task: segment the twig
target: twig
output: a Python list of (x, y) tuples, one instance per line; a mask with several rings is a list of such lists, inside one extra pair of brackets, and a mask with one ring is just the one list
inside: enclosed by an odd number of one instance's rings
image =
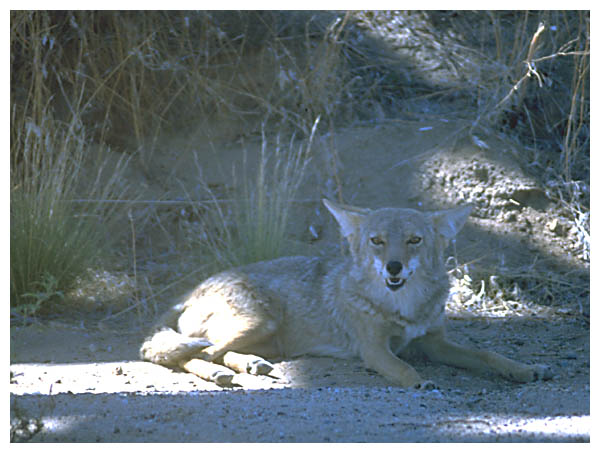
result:
[(536, 63), (550, 59), (551, 59), (562, 56), (585, 56), (590, 55), (590, 51), (572, 51), (570, 52), (557, 52), (553, 54), (545, 56), (531, 60), (532, 63)]
[(132, 240), (133, 265), (134, 283), (134, 297), (136, 300), (135, 306), (138, 307), (138, 315), (140, 311), (139, 306), (138, 288), (137, 271), (136, 248), (136, 240), (134, 223), (132, 214), (129, 208), (127, 214), (131, 224)]
[[(95, 203), (118, 204), (153, 204), (176, 205), (196, 205), (209, 204), (232, 203), (236, 203), (242, 201), (249, 201), (249, 199), (244, 200), (242, 199), (219, 199), (216, 198), (208, 200), (199, 200), (195, 201), (191, 200), (123, 200), (115, 199), (111, 200), (93, 199), (77, 199), (63, 200), (64, 202), (77, 203)], [(286, 200), (292, 203), (318, 203), (320, 199), (292, 199), (290, 200)]]
[[(511, 98), (514, 93), (517, 92), (526, 81), (534, 75), (538, 81), (540, 88), (544, 81), (537, 71), (533, 57), (539, 45), (539, 39), (542, 33), (545, 29), (544, 23), (540, 23), (530, 42), (528, 53), (524, 63), (527, 67), (527, 71), (512, 87), (508, 94), (499, 102), (495, 106), (490, 112), (495, 111)], [(478, 124), (483, 115), (478, 117), (471, 128), (472, 132)]]

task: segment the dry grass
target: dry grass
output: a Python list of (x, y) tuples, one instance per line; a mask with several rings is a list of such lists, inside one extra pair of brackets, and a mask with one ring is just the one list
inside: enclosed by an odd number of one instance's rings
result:
[[(540, 262), (518, 268), (489, 268), (473, 266), (465, 264), (456, 267), (450, 271), (451, 295), (446, 307), (449, 316), (456, 318), (483, 317), (493, 318), (510, 317), (530, 317), (545, 318), (568, 315), (589, 317), (589, 308), (584, 306), (581, 298), (575, 296), (584, 289), (583, 274), (571, 277), (544, 269)], [(562, 304), (556, 304), (555, 300), (561, 300)]]
[[(12, 154), (11, 169), (11, 305), (25, 307), (27, 312), (36, 311), (42, 305), (63, 294), (101, 255), (106, 244), (107, 232), (104, 228), (114, 214), (114, 209), (106, 208), (102, 202), (93, 202), (75, 206), (71, 200), (81, 195), (79, 184), (86, 175), (83, 167), (88, 147), (87, 138), (75, 118), (68, 124), (53, 121), (50, 114), (46, 113), (41, 123), (37, 124), (28, 118), (25, 123), (13, 122), (13, 149), (19, 149)], [(96, 181), (87, 181), (85, 191), (90, 199), (107, 200), (120, 195), (118, 178), (125, 159), (121, 159), (117, 168), (112, 174), (102, 178), (102, 166), (96, 167)], [(97, 149), (98, 158), (106, 152), (101, 149)]]
[[(236, 189), (230, 200), (224, 201), (219, 199), (207, 184), (203, 184), (202, 189), (196, 195), (201, 199), (210, 200), (210, 207), (196, 199), (189, 193), (187, 197), (197, 218), (202, 218), (202, 222), (192, 225), (185, 235), (191, 246), (203, 256), (209, 255), (209, 273), (258, 261), (268, 260), (293, 253), (297, 248), (289, 241), (288, 229), (294, 201), (306, 174), (308, 166), (312, 158), (312, 143), (318, 124), (318, 117), (314, 124), (308, 141), (297, 143), (294, 137), (283, 143), (279, 135), (272, 143), (263, 133), (257, 168), (248, 167), (245, 154), (242, 168), (234, 168), (232, 178)], [(199, 167), (199, 181), (204, 181)]]
[[(349, 124), (390, 119), (457, 116), (471, 124), (464, 132), (478, 145), (480, 132), (501, 134), (527, 148), (527, 156), (519, 156), (552, 197), (564, 205), (589, 257), (589, 55), (590, 15), (586, 11), (440, 12), (209, 12), (11, 11), (11, 297), (21, 303), (23, 294), (37, 294), (27, 300), (34, 304), (49, 294), (59, 298), (66, 286), (43, 265), (34, 265), (57, 253), (35, 233), (12, 239), (27, 224), (57, 223), (51, 235), (59, 245), (64, 237), (90, 239), (87, 255), (91, 258), (98, 219), (107, 224), (117, 215), (103, 203), (70, 205), (64, 201), (73, 198), (105, 200), (115, 198), (124, 160), (102, 177), (86, 172), (85, 178), (95, 181), (82, 193), (82, 169), (92, 149), (95, 162), (103, 162), (107, 149), (137, 153), (143, 166), (150, 167), (160, 135), (200, 129), (211, 143), (264, 133), (264, 148), (258, 178), (248, 179), (238, 172), (237, 202), (230, 215), (222, 203), (212, 204), (210, 210), (217, 233), (209, 242), (213, 254), (233, 263), (274, 256), (282, 251), (264, 240), (268, 235), (284, 236), (288, 201), (306, 166), (311, 137)], [(342, 198), (337, 149), (325, 146), (328, 179), (323, 190), (327, 196)], [(274, 145), (274, 130), (298, 138), (296, 143)], [(135, 239), (142, 234), (135, 212), (130, 222), (122, 215), (119, 221), (130, 226)], [(245, 257), (232, 257), (230, 251), (239, 249)], [(13, 273), (15, 266), (26, 266), (27, 271)], [(26, 256), (28, 264), (16, 264)], [(242, 231), (254, 235), (242, 238)]]
[[(385, 41), (415, 66), (411, 69), (421, 84), (413, 83), (415, 91), (402, 102), (413, 107), (409, 117), (463, 118), (471, 126), (463, 131), (482, 151), (489, 147), (480, 136), (500, 135), (503, 140), (513, 141), (522, 152), (514, 157), (538, 182), (549, 198), (556, 202), (570, 229), (575, 229), (583, 259), (590, 262), (590, 92), (589, 88), (590, 36), (590, 14), (585, 11), (545, 11), (431, 12), (356, 12), (361, 28)], [(535, 313), (537, 309), (526, 300), (558, 300), (581, 303), (581, 294), (589, 293), (589, 282), (577, 280), (577, 287), (572, 287), (567, 279), (558, 278), (542, 266), (536, 266), (514, 275), (507, 269), (478, 269), (486, 275), (469, 280), (469, 273), (459, 272), (462, 277), (454, 279), (456, 294), (454, 301), (478, 313)], [(530, 288), (527, 282), (538, 282)]]
[[(71, 201), (85, 193), (87, 198), (104, 201), (122, 195), (119, 178), (126, 160), (121, 157), (108, 175), (103, 171), (108, 157), (106, 147), (91, 144), (87, 128), (81, 117), (86, 108), (85, 82), (79, 81), (72, 85), (73, 92), (67, 105), (68, 111), (63, 121), (56, 118), (51, 105), (54, 95), (48, 82), (48, 71), (60, 69), (50, 66), (44, 56), (47, 47), (55, 46), (47, 40), (48, 25), (41, 16), (15, 13), (11, 26), (11, 44), (34, 57), (28, 65), (21, 66), (12, 73), (14, 80), (11, 92), (11, 145), (10, 238), (11, 306), (14, 314), (28, 316), (59, 301), (88, 267), (97, 263), (107, 242), (107, 232), (104, 228), (114, 216), (114, 210), (99, 202), (76, 205)], [(97, 163), (91, 175), (87, 169), (95, 158)], [(16, 64), (17, 57), (11, 53), (11, 64)], [(24, 33), (28, 34), (28, 40), (24, 40)], [(89, 156), (92, 149), (96, 156)]]
[[(583, 11), (432, 12), (356, 13), (360, 26), (370, 34), (378, 36), (415, 65), (412, 69), (421, 85), (412, 98), (404, 99), (405, 104), (414, 104), (413, 110), (426, 109), (429, 114), (446, 115), (450, 112), (472, 122), (470, 133), (474, 135), (479, 128), (501, 131), (531, 148), (528, 164), (545, 165), (544, 159), (552, 155), (559, 156), (559, 162), (552, 156), (551, 162), (563, 180), (583, 179), (589, 171), (589, 138), (589, 13)], [(438, 109), (424, 99), (438, 103)]]

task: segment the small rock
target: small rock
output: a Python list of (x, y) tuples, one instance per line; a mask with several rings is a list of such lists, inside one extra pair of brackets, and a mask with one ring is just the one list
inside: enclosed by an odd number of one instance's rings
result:
[(566, 232), (566, 228), (565, 227), (559, 220), (555, 218), (546, 224), (547, 228), (553, 233), (558, 236), (564, 236)]

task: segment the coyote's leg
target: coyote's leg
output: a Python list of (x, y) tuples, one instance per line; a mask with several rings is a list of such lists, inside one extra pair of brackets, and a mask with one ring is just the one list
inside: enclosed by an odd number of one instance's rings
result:
[(528, 382), (541, 379), (549, 379), (552, 375), (548, 367), (541, 365), (528, 365), (512, 360), (493, 352), (480, 350), (459, 345), (446, 339), (443, 330), (425, 336), (416, 341), (417, 345), (431, 360), (453, 366), (479, 371), (493, 371), (508, 379), (518, 382)]
[(217, 384), (223, 386), (230, 386), (236, 373), (230, 369), (226, 367), (200, 359), (183, 360), (179, 365), (180, 367), (190, 373), (194, 374), (203, 379)]
[(421, 389), (429, 389), (433, 388), (433, 383), (423, 380), (416, 370), (410, 365), (395, 355), (390, 348), (390, 337), (384, 334), (378, 335), (376, 331), (364, 329), (368, 334), (361, 337), (360, 351), (361, 356), (366, 366), (373, 369), (392, 382), (403, 387), (409, 387)]
[(257, 375), (267, 375), (274, 369), (273, 365), (259, 356), (248, 354), (242, 354), (230, 351), (223, 355), (222, 361), (225, 366), (240, 373), (245, 373)]
[[(256, 355), (244, 354), (240, 354), (232, 351), (228, 351), (219, 358), (213, 359), (220, 363), (214, 363), (203, 358), (194, 358), (190, 360), (184, 360), (179, 363), (179, 367), (204, 379), (225, 386), (231, 385), (236, 373), (245, 373), (257, 375), (267, 375), (275, 368), (271, 363)], [(221, 362), (224, 366), (220, 365)]]
[(232, 385), (236, 372), (258, 375), (268, 375), (273, 369), (273, 365), (260, 357), (253, 355), (240, 354), (233, 352), (228, 352), (223, 355), (222, 361), (225, 366), (197, 358), (181, 361), (179, 367), (206, 380), (222, 386), (228, 386)]
[[(230, 285), (225, 295), (217, 291), (212, 293), (210, 298), (200, 297), (188, 301), (185, 309), (177, 321), (178, 330), (185, 336), (205, 338), (212, 345), (195, 354), (192, 360), (187, 363), (180, 363), (181, 367), (205, 379), (213, 380), (216, 376), (222, 381), (226, 380), (224, 367), (216, 368), (205, 364), (211, 362), (228, 367), (231, 377), (234, 373), (230, 370), (254, 374), (267, 374), (274, 368), (268, 361), (250, 353), (257, 352), (254, 348), (270, 341), (279, 326), (268, 310), (268, 297), (243, 285)], [(196, 360), (206, 361), (202, 364)]]

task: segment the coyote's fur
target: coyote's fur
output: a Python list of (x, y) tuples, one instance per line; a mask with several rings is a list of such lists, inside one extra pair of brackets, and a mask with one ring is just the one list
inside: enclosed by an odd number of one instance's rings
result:
[(472, 370), (492, 371), (514, 381), (524, 382), (551, 377), (546, 366), (523, 364), (493, 353), (457, 345), (445, 338), (445, 304), (450, 289), (443, 257), (445, 247), (464, 225), (470, 212), (469, 207), (427, 213), (409, 209), (388, 208), (371, 210), (323, 201), (338, 222), (343, 236), (348, 240), (351, 256), (334, 259), (296, 256), (251, 264), (212, 276), (199, 285), (184, 302), (176, 305), (167, 313), (153, 335), (146, 340), (140, 351), (142, 359), (166, 366), (181, 368), (221, 384), (230, 384), (234, 371), (267, 375), (273, 368), (264, 358), (278, 358), (311, 355), (347, 358), (361, 357), (365, 366), (375, 370), (392, 382), (401, 386), (424, 387), (425, 383), (414, 368), (397, 356), (410, 344), (425, 353), (431, 360)]

